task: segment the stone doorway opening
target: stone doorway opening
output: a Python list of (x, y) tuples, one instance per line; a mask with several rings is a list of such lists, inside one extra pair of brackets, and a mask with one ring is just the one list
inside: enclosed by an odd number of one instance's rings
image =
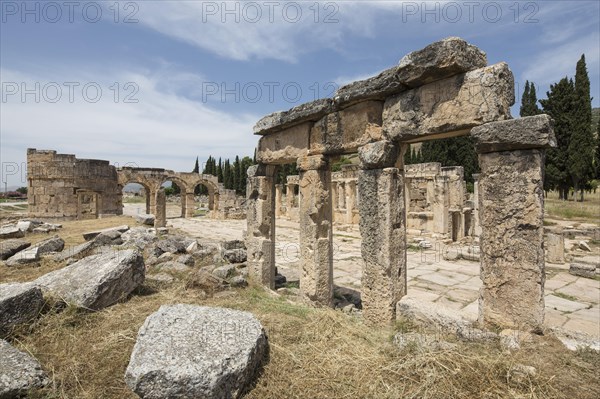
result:
[(186, 211), (185, 200), (187, 189), (185, 182), (177, 178), (169, 177), (161, 183), (160, 187), (164, 189), (166, 202), (166, 219), (179, 218), (186, 218)]

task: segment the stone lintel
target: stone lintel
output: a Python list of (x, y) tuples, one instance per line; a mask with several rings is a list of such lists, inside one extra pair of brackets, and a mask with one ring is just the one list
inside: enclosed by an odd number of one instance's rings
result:
[(393, 166), (396, 164), (399, 156), (399, 150), (398, 145), (390, 141), (384, 140), (367, 144), (358, 149), (358, 153), (360, 161), (360, 165), (361, 169), (380, 169)]
[(556, 147), (557, 143), (553, 127), (554, 124), (552, 118), (545, 114), (489, 123), (471, 129), (471, 135), (475, 141), (475, 146), (478, 153), (482, 153), (517, 150), (521, 149), (546, 148)]
[(294, 162), (301, 156), (308, 152), (310, 130), (311, 132), (312, 122), (305, 122), (275, 133), (263, 136), (260, 138), (257, 150), (257, 160), (262, 163), (269, 164), (285, 164)]
[(511, 118), (510, 106), (514, 104), (514, 81), (512, 73), (504, 62), (424, 85), (388, 98), (385, 103), (383, 113), (383, 136), (390, 140), (408, 143), (468, 134), (471, 128), (487, 123)]
[(259, 120), (253, 128), (254, 134), (263, 135), (273, 133), (307, 121), (316, 121), (328, 114), (364, 101), (381, 100), (409, 89), (470, 71), (487, 65), (487, 60), (484, 52), (460, 38), (452, 37), (431, 44), (420, 50), (410, 53), (402, 58), (399, 64), (385, 70), (373, 77), (363, 80), (350, 83), (337, 90), (333, 99), (321, 99), (297, 106), (287, 111), (279, 111), (266, 116)]

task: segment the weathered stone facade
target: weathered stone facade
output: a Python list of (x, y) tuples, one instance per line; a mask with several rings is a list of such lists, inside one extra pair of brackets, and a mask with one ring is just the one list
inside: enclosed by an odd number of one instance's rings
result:
[(240, 208), (234, 190), (227, 190), (218, 181), (216, 176), (193, 173), (176, 172), (157, 168), (137, 168), (127, 167), (117, 168), (104, 160), (77, 159), (74, 155), (58, 154), (52, 150), (44, 150), (28, 149), (27, 155), (28, 167), (28, 197), (29, 213), (30, 217), (65, 219), (93, 219), (105, 216), (122, 214), (122, 189), (126, 184), (135, 183), (142, 185), (146, 196), (146, 214), (156, 214), (158, 205), (164, 208), (164, 195), (158, 194), (162, 184), (168, 181), (174, 182), (181, 188), (181, 217), (193, 217), (195, 208), (194, 190), (199, 184), (208, 188), (208, 207), (212, 218), (226, 218), (231, 209)]
[(27, 149), (28, 183), (28, 197), (29, 213), (31, 217), (57, 218), (64, 219), (92, 219), (106, 215), (122, 214), (121, 197), (121, 190), (117, 182), (117, 169), (106, 161), (101, 160), (77, 159), (75, 155), (59, 154), (54, 151), (39, 151), (35, 149)]
[[(542, 184), (544, 148), (554, 145), (551, 119), (544, 115), (511, 121), (510, 107), (514, 102), (514, 83), (512, 73), (505, 63), (487, 66), (485, 53), (458, 38), (449, 38), (407, 55), (399, 64), (370, 79), (352, 83), (339, 89), (333, 99), (323, 99), (264, 117), (255, 125), (254, 132), (262, 136), (257, 149), (258, 168), (266, 168), (297, 161), (301, 173), (298, 180), (288, 179), (287, 193), (295, 193), (294, 183), (300, 186), (299, 211), (302, 279), (299, 286), (307, 298), (319, 304), (327, 304), (330, 297), (332, 263), (328, 246), (334, 214), (332, 203), (343, 204), (347, 208), (358, 203), (363, 263), (362, 297), (364, 319), (374, 324), (388, 324), (394, 320), (396, 303), (406, 292), (406, 227), (405, 212), (420, 203), (435, 215), (437, 206), (440, 217), (429, 222), (433, 228), (457, 238), (464, 234), (481, 233), (481, 271), (483, 286), (480, 297), (480, 322), (487, 326), (539, 328), (543, 320), (544, 255), (542, 222), (543, 210)], [(466, 206), (461, 168), (442, 168), (421, 186), (402, 164), (402, 155), (409, 143), (468, 134), (474, 135), (482, 171), (476, 183), (475, 202)], [(255, 264), (257, 275), (273, 277), (275, 216), (282, 213), (282, 187), (275, 188), (272, 177), (248, 190), (248, 249), (260, 239), (262, 254), (268, 254), (268, 261)], [(351, 185), (332, 184), (328, 167), (332, 158), (359, 152), (358, 197)], [(293, 213), (295, 197), (287, 194), (285, 212)], [(354, 221), (354, 215), (346, 211), (345, 221)], [(262, 284), (273, 287), (271, 279)]]

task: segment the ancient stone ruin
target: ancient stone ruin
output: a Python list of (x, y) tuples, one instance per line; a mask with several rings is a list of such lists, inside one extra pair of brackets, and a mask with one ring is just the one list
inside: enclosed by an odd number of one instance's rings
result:
[[(418, 235), (427, 234), (450, 238), (455, 241), (467, 236), (480, 236), (477, 211), (478, 183), (474, 185), (475, 192), (471, 194), (467, 193), (463, 167), (442, 167), (439, 162), (405, 165), (404, 172), (404, 185), (406, 213), (406, 227), (408, 232), (413, 232)], [(340, 172), (331, 172), (332, 219), (335, 224), (358, 225), (360, 220), (359, 206), (358, 183), (359, 165), (343, 165)], [(299, 176), (287, 176), (285, 194), (281, 183), (275, 186), (275, 213), (277, 217), (284, 217), (293, 221), (299, 221), (298, 203), (299, 185)]]
[(28, 201), (30, 217), (52, 218), (70, 220), (93, 219), (110, 215), (121, 215), (123, 211), (122, 194), (123, 187), (131, 182), (142, 185), (146, 194), (146, 213), (156, 215), (155, 223), (156, 227), (164, 227), (166, 222), (166, 201), (162, 184), (167, 181), (175, 182), (181, 188), (181, 217), (193, 217), (195, 208), (194, 188), (199, 185), (204, 185), (208, 190), (208, 200), (209, 216), (216, 218), (227, 217), (227, 213), (236, 203), (235, 191), (225, 189), (215, 176), (195, 173), (176, 172), (158, 168), (116, 167), (103, 160), (78, 159), (73, 155), (57, 154), (56, 151), (28, 149), (27, 154), (28, 176)]
[[(362, 298), (364, 319), (375, 324), (389, 324), (395, 319), (397, 302), (406, 294), (406, 224), (425, 223), (428, 229), (453, 236), (480, 233), (481, 263), (480, 321), (483, 326), (522, 329), (538, 329), (544, 318), (543, 168), (544, 149), (555, 145), (551, 119), (545, 115), (512, 120), (509, 110), (515, 99), (513, 75), (505, 62), (487, 66), (486, 53), (458, 38), (449, 38), (407, 55), (398, 64), (374, 77), (339, 88), (333, 99), (321, 99), (266, 116), (255, 124), (254, 133), (261, 136), (257, 148), (258, 165), (248, 169), (246, 241), (250, 278), (269, 287), (274, 287), (275, 265), (275, 217), (281, 213), (281, 190), (275, 186), (275, 175), (279, 165), (297, 162), (299, 177), (288, 180), (288, 192), (293, 192), (293, 183), (298, 185), (298, 219), (300, 223), (300, 290), (305, 299), (319, 305), (330, 306), (333, 298), (332, 258), (332, 230), (335, 206), (342, 194), (347, 198), (346, 209), (358, 207), (363, 263)], [(419, 177), (412, 168), (403, 166), (403, 155), (410, 143), (469, 134), (474, 138), (481, 168), (476, 198), (467, 207), (461, 195), (462, 173), (459, 169), (437, 170), (435, 166), (424, 167)], [(332, 184), (331, 164), (341, 155), (358, 153), (360, 161), (355, 196), (352, 182), (343, 188)], [(440, 212), (422, 206), (424, 196), (436, 197), (430, 203), (445, 210)], [(354, 212), (346, 212), (346, 221), (355, 220)]]

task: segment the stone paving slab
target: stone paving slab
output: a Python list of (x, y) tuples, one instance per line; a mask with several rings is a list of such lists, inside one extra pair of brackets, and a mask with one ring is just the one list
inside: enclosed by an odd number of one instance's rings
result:
[(551, 308), (563, 312), (572, 312), (583, 309), (587, 306), (581, 303), (566, 299), (558, 297), (554, 295), (546, 295), (545, 298), (545, 302), (546, 308)]

